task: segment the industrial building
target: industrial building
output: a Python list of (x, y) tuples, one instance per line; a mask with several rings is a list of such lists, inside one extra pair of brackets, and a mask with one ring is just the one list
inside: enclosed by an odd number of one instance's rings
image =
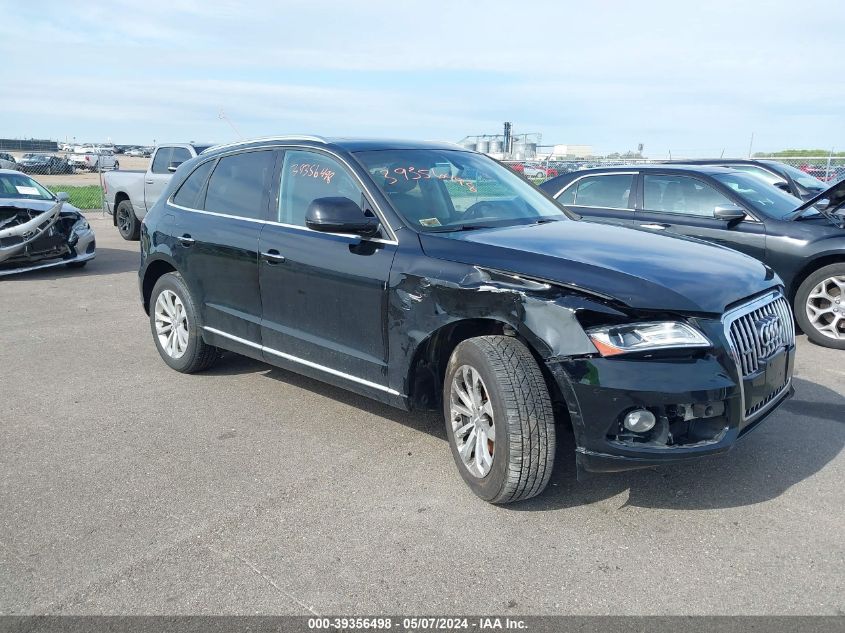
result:
[(549, 160), (583, 158), (591, 157), (593, 153), (593, 146), (580, 144), (566, 144), (542, 145), (542, 135), (538, 132), (513, 134), (511, 122), (504, 122), (503, 134), (483, 134), (466, 136), (458, 143), (465, 148), (487, 154), (494, 158), (501, 160)]

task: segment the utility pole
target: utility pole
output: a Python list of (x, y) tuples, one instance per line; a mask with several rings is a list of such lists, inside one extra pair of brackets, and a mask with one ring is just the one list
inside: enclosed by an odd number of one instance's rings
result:
[(754, 132), (751, 133), (751, 134), (748, 153), (748, 156), (749, 160), (752, 156), (752, 152), (754, 139)]

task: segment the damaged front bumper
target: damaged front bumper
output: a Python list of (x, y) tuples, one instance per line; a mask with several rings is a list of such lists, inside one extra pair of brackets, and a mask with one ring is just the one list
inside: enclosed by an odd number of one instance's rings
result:
[(63, 265), (84, 262), (94, 258), (96, 248), (94, 232), (84, 217), (76, 211), (63, 211), (63, 203), (60, 201), (44, 212), (15, 206), (0, 207), (0, 276)]
[[(768, 373), (764, 369), (752, 376), (742, 377), (731, 355), (724, 350), (712, 350), (689, 357), (654, 356), (637, 358), (591, 357), (551, 360), (547, 365), (566, 401), (576, 440), (576, 458), (579, 472), (615, 472), (647, 467), (724, 453), (732, 448), (736, 441), (756, 427), (794, 393), (791, 380), (795, 349), (793, 344), (770, 360), (772, 368)], [(644, 409), (651, 412), (658, 422), (646, 433), (634, 433), (624, 427), (623, 420), (627, 413)], [(765, 395), (765, 404), (749, 415), (749, 407), (761, 393)]]

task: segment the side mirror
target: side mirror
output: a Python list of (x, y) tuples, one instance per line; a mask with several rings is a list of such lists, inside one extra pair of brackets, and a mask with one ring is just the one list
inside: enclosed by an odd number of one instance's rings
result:
[(56, 199), (61, 202), (65, 202), (69, 200), (69, 194), (65, 192), (57, 192), (56, 195)]
[(313, 200), (306, 211), (306, 226), (312, 230), (337, 233), (350, 233), (363, 236), (373, 236), (378, 232), (379, 222), (376, 217), (367, 214), (353, 201), (345, 197), (326, 197)]
[(725, 221), (730, 222), (740, 221), (746, 217), (746, 211), (737, 205), (728, 204), (730, 205), (719, 205), (715, 207), (713, 212), (714, 218)]
[(175, 172), (182, 163), (183, 162), (170, 162), (167, 169), (170, 173)]
[(785, 181), (778, 181), (773, 183), (775, 187), (776, 187), (788, 193), (792, 193), (788, 183)]

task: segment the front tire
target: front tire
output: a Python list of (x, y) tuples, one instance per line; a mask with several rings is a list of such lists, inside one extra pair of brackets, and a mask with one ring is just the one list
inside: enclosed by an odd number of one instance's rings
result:
[(154, 342), (163, 360), (173, 369), (182, 373), (194, 373), (208, 369), (220, 355), (218, 348), (209, 345), (203, 341), (195, 304), (185, 283), (180, 274), (175, 272), (163, 275), (155, 284), (150, 299), (149, 317)]
[(845, 263), (838, 263), (823, 267), (808, 276), (800, 286), (796, 294), (794, 306), (795, 316), (799, 326), (812, 342), (822, 346), (837, 349), (845, 349)]
[(129, 200), (124, 200), (119, 203), (115, 212), (115, 221), (119, 232), (123, 239), (130, 241), (138, 240), (140, 233), (140, 223), (137, 218), (131, 203)]
[(502, 336), (485, 336), (466, 340), (457, 346), (448, 363), (443, 388), (444, 417), (451, 450), (461, 476), (476, 495), (489, 502), (499, 504), (528, 499), (542, 492), (548, 483), (554, 462), (555, 444), (554, 416), (548, 390), (539, 366), (526, 346), (515, 338)]

